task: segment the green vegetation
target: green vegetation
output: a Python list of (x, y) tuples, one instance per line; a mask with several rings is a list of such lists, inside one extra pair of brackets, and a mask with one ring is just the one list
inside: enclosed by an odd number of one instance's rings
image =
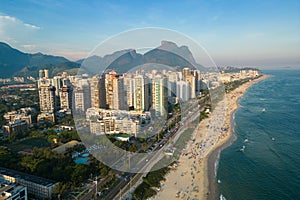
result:
[(232, 81), (234, 82), (224, 83), (226, 91), (227, 92), (229, 92), (235, 89), (241, 85), (251, 80), (258, 79), (256, 78), (262, 77), (260, 76), (262, 75), (258, 76), (252, 79), (253, 78), (248, 78), (240, 80)]
[(147, 183), (144, 182), (138, 186), (134, 192), (133, 197), (134, 199), (139, 200), (144, 200), (149, 198), (155, 195), (156, 195), (156, 191), (151, 188)]
[[(168, 167), (175, 163), (173, 161), (169, 166), (165, 167), (158, 170), (149, 172), (143, 179), (143, 183), (137, 187), (133, 194), (133, 199), (142, 200), (147, 199), (153, 196), (157, 193), (155, 189), (153, 188), (159, 188), (160, 186), (160, 182), (164, 180), (165, 180), (165, 176), (169, 171), (171, 169)], [(174, 156), (177, 160), (179, 158), (182, 149), (185, 148), (188, 142), (191, 138), (192, 134), (194, 130), (193, 128), (187, 128), (180, 136), (174, 146), (176, 150), (175, 151)], [(209, 93), (208, 89), (202, 91), (202, 98), (200, 98), (198, 103), (202, 106), (203, 106), (202, 112), (200, 112), (200, 116), (193, 121), (194, 124), (208, 117), (208, 113), (205, 112), (207, 108), (211, 109), (211, 106)], [(180, 118), (180, 115), (178, 115), (175, 120), (171, 123), (167, 129), (161, 132), (162, 135), (166, 130), (167, 130), (171, 128), (176, 125)], [(162, 162), (164, 163), (168, 162), (169, 163), (171, 162), (167, 160), (171, 157), (165, 157), (159, 161), (153, 168), (155, 168), (155, 166), (162, 166)]]
[[(0, 127), (1, 127), (5, 124), (5, 120), (3, 119), (3, 115), (7, 112), (11, 111), (15, 111), (21, 108), (26, 107), (32, 107), (36, 109), (38, 111), (39, 107), (38, 106), (38, 100), (39, 102), (38, 96), (38, 92), (37, 90), (33, 91), (20, 91), (20, 89), (4, 89), (0, 90)], [(4, 95), (16, 95), (18, 99), (11, 98), (3, 99), (2, 96)], [(35, 113), (29, 113), (32, 115), (32, 119), (36, 119), (37, 113), (38, 112)]]
[[(149, 172), (143, 179), (143, 183), (137, 187), (133, 194), (133, 198), (139, 200), (144, 200), (149, 198), (152, 196), (156, 195), (157, 191), (153, 189), (156, 188), (160, 188), (160, 182), (165, 180), (165, 176), (170, 170), (170, 168), (168, 167), (163, 167), (165, 168), (161, 168), (158, 170)], [(164, 157), (152, 168), (157, 168), (166, 162), (170, 163), (170, 157)], [(173, 165), (173, 163), (169, 164), (172, 165)]]
[(32, 138), (27, 138), (14, 143), (9, 145), (9, 147), (13, 152), (17, 152), (21, 151), (25, 149), (29, 149), (45, 147), (49, 147), (50, 145), (50, 144), (45, 138), (39, 137), (36, 137)]
[[(54, 194), (61, 194), (61, 198), (65, 197), (70, 189), (75, 189), (78, 187), (80, 187), (83, 182), (88, 179), (91, 174), (96, 175), (100, 177), (104, 177), (108, 175), (108, 174), (113, 175), (113, 173), (111, 173), (109, 168), (98, 161), (94, 159), (90, 159), (90, 165), (75, 164), (72, 158), (70, 153), (64, 154), (58, 154), (52, 151), (48, 148), (34, 148), (31, 154), (27, 155), (22, 155), (11, 151), (7, 148), (0, 147), (0, 166), (12, 169), (54, 180), (61, 182), (55, 189)], [(28, 144), (34, 141), (32, 139), (30, 142), (27, 141)]]
[(176, 142), (174, 146), (175, 150), (176, 149), (174, 153), (175, 158), (178, 159), (181, 153), (182, 149), (184, 149), (186, 146), (188, 142), (191, 138), (192, 134), (194, 130), (193, 128), (189, 128), (185, 130), (180, 136)]

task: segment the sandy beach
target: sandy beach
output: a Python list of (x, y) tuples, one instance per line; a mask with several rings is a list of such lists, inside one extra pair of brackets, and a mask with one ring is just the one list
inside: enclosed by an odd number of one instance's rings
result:
[(232, 114), (238, 107), (238, 101), (244, 94), (249, 87), (269, 77), (265, 74), (264, 76), (244, 84), (227, 94), (225, 98), (217, 104), (209, 118), (203, 119), (194, 132), (193, 135), (194, 140), (191, 140), (188, 144), (185, 151), (181, 155), (178, 161), (179, 165), (175, 170), (171, 170), (167, 176), (165, 181), (161, 183), (162, 187), (156, 196), (151, 199), (193, 199), (197, 200), (202, 199), (214, 199), (218, 198), (216, 194), (214, 194), (216, 190), (215, 185), (215, 174), (216, 168), (215, 163), (219, 156), (221, 150), (232, 143), (234, 141), (234, 137), (232, 133)]

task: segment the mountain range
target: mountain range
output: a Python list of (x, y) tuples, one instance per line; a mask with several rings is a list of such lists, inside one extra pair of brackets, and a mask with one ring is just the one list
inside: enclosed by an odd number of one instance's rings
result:
[(2, 78), (14, 76), (32, 76), (37, 77), (39, 69), (48, 69), (51, 76), (66, 70), (70, 73), (76, 73), (81, 66), (84, 71), (93, 74), (98, 74), (103, 71), (113, 69), (118, 73), (126, 73), (131, 69), (138, 66), (148, 64), (158, 64), (173, 67), (177, 70), (179, 70), (185, 67), (193, 68), (204, 69), (202, 66), (196, 63), (190, 50), (185, 46), (178, 47), (175, 43), (167, 41), (162, 41), (160, 46), (149, 51), (144, 54), (137, 53), (135, 49), (128, 49), (117, 51), (112, 54), (101, 57), (96, 55), (83, 59), (74, 62), (60, 56), (46, 55), (47, 54), (37, 53), (31, 54), (22, 52), (12, 47), (5, 43), (0, 42), (0, 77)]

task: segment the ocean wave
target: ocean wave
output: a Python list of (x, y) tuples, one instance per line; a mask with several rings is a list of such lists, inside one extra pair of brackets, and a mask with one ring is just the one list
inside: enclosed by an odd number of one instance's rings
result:
[(214, 165), (214, 173), (215, 179), (217, 177), (217, 173), (218, 169), (220, 156), (220, 152), (219, 151)]

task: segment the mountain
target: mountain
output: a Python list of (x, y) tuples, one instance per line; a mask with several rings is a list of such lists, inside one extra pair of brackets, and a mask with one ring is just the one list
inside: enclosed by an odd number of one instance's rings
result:
[(91, 56), (84, 60), (78, 60), (77, 62), (82, 64), (83, 67), (89, 72), (93, 74), (97, 74), (101, 73), (106, 70), (110, 70), (112, 69), (121, 74), (129, 71), (136, 67), (148, 64), (153, 65), (164, 65), (168, 66), (173, 67), (174, 70), (181, 70), (185, 67), (188, 67), (192, 69), (196, 68), (202, 70), (206, 70), (202, 66), (197, 63), (194, 58), (188, 47), (184, 46), (178, 47), (175, 43), (167, 41), (162, 41), (160, 46), (149, 51), (144, 54), (137, 53), (136, 50), (131, 49), (127, 49), (120, 51), (114, 52), (113, 54), (107, 55), (103, 57), (97, 56)]
[(102, 57), (95, 55), (89, 57), (85, 59), (82, 59), (75, 62), (82, 64), (81, 65), (81, 67), (92, 74), (98, 74), (106, 70), (107, 69), (113, 69), (119, 73), (121, 73), (126, 70), (128, 70), (132, 67), (138, 64), (136, 62), (141, 63), (137, 60), (141, 59), (142, 55), (140, 54), (136, 54), (135, 50), (130, 49), (126, 49), (124, 50), (117, 51), (111, 54), (106, 55)]
[(171, 67), (175, 70), (181, 70), (185, 67), (194, 68), (205, 70), (203, 67), (196, 62), (191, 52), (187, 46), (178, 46), (174, 43), (169, 41), (162, 41), (160, 46), (149, 51), (144, 54), (137, 53), (135, 49), (126, 49), (114, 52), (114, 53), (106, 55), (102, 57), (94, 55), (85, 59), (82, 59), (75, 62), (70, 61), (63, 57), (57, 56), (47, 55), (40, 53), (31, 54), (22, 52), (11, 47), (7, 44), (0, 42), (0, 77), (23, 76), (32, 76), (37, 77), (39, 69), (48, 69), (51, 76), (63, 71), (67, 71), (76, 74), (77, 69), (81, 67), (81, 73), (87, 72), (91, 74), (99, 74), (106, 70), (114, 70), (118, 73), (125, 73), (139, 66), (146, 65), (162, 67), (160, 66), (163, 65)]
[(151, 50), (144, 55), (148, 63), (157, 63), (174, 67), (177, 66), (181, 69), (185, 67), (188, 67), (192, 69), (196, 69), (205, 70), (205, 68), (196, 62), (191, 52), (187, 46), (178, 46), (174, 43), (169, 41), (162, 41), (160, 46), (152, 50)]
[(0, 77), (4, 78), (5, 77), (10, 77), (14, 75), (32, 75), (37, 76), (37, 71), (41, 68), (48, 68), (51, 74), (54, 70), (54, 72), (60, 72), (65, 69), (67, 70), (80, 67), (80, 64), (74, 63), (63, 57), (57, 56), (47, 55), (40, 53), (31, 54), (22, 52), (18, 50), (13, 48), (6, 43), (0, 42)]

